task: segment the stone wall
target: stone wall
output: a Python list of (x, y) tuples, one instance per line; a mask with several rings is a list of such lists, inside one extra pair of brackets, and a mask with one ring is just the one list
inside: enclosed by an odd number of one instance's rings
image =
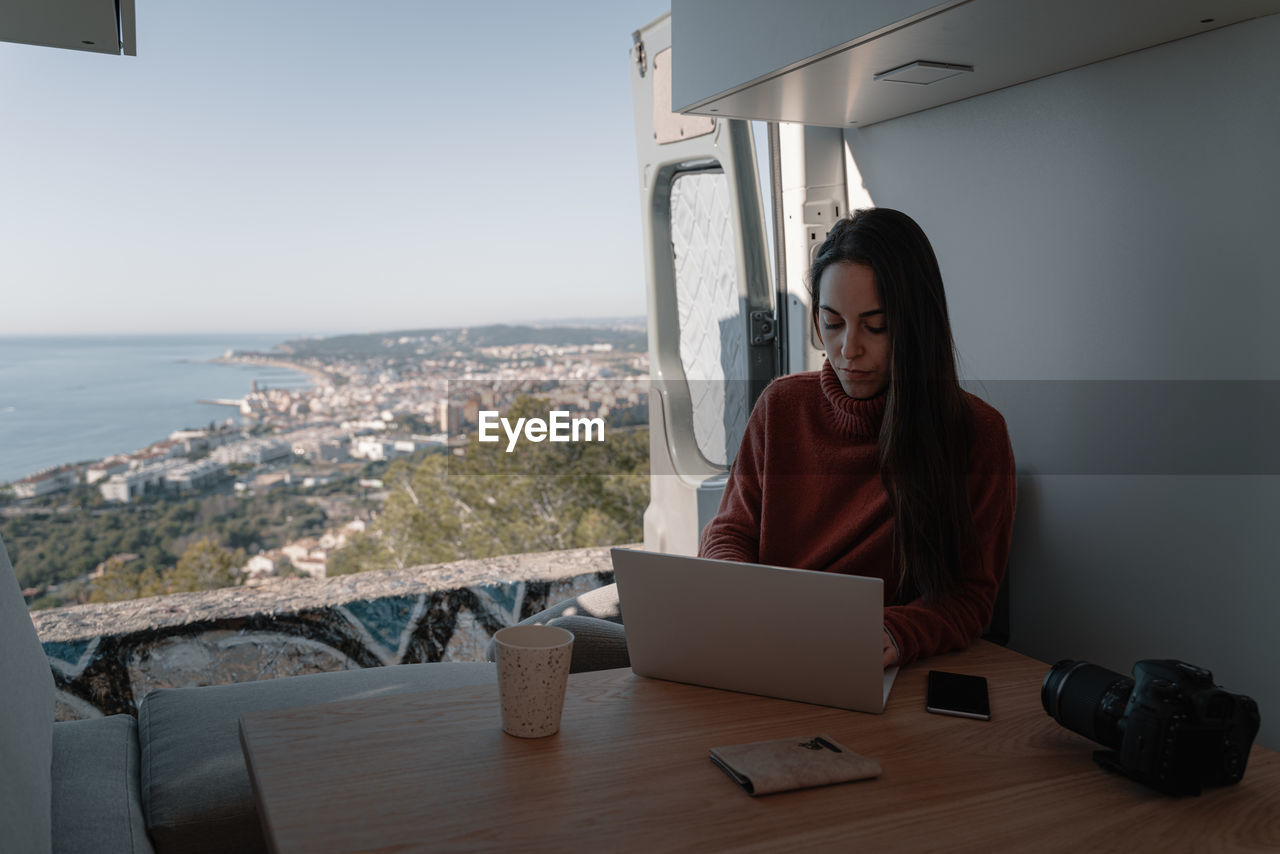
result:
[(491, 634), (551, 605), (613, 581), (608, 548), (507, 556), (329, 578), (276, 580), (256, 588), (235, 588), (33, 612), (33, 619), (53, 671), (57, 688), (56, 719), (65, 720), (119, 713), (136, 714), (138, 702), (152, 689), (242, 682), (310, 673), (404, 663), (483, 660)]

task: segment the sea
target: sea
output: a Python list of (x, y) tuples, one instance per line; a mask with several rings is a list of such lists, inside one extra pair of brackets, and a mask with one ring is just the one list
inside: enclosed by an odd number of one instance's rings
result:
[(115, 453), (132, 452), (168, 437), (173, 430), (241, 420), (236, 407), (197, 403), (202, 399), (235, 399), (248, 393), (254, 380), (260, 387), (305, 388), (314, 382), (306, 373), (265, 366), (219, 364), (209, 361), (231, 350), (269, 352), (276, 345), (303, 335), (263, 334), (120, 336), (0, 336), (0, 483), (10, 482), (56, 465), (96, 460)]

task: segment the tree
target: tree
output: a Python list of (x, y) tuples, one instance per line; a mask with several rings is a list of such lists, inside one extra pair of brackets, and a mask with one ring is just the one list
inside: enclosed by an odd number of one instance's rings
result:
[(108, 559), (105, 564), (103, 574), (95, 580), (90, 598), (90, 602), (111, 602), (137, 598), (138, 579), (139, 571), (118, 555)]
[(164, 574), (164, 581), (172, 592), (190, 592), (234, 586), (240, 583), (240, 568), (246, 560), (243, 550), (232, 551), (221, 546), (210, 538), (206, 537), (191, 544), (182, 555), (175, 567)]
[(326, 570), (328, 576), (351, 574), (376, 569), (390, 568), (389, 556), (385, 553), (376, 535), (372, 533), (361, 533), (350, 539), (345, 546), (330, 555)]
[(167, 591), (163, 580), (153, 567), (144, 565), (140, 560), (127, 561), (124, 557), (117, 555), (108, 559), (105, 564), (103, 574), (93, 582), (92, 591), (89, 597), (89, 602), (108, 602), (128, 600), (161, 594)]
[[(474, 436), (463, 457), (434, 454), (413, 465), (403, 460), (392, 462), (383, 477), (389, 494), (376, 526), (333, 555), (328, 566), (330, 575), (518, 553), (545, 551), (632, 542), (642, 538), (642, 516), (648, 500), (648, 434), (642, 429), (613, 431), (605, 443), (525, 444), (509, 455), (500, 444), (480, 444)], [(512, 405), (507, 418), (547, 417), (548, 402), (525, 397)]]

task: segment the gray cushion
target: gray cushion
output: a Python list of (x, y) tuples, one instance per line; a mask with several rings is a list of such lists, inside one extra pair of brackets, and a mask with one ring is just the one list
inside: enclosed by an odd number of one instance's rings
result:
[(560, 617), (581, 616), (591, 617), (621, 624), (622, 620), (617, 584), (608, 584), (563, 601), (521, 622), (521, 624), (541, 624)]
[(564, 616), (549, 621), (549, 625), (563, 628), (573, 633), (574, 639), (570, 671), (575, 673), (599, 670), (631, 667), (624, 626), (619, 623), (587, 616)]
[(146, 834), (139, 792), (139, 750), (136, 720), (128, 714), (58, 723), (53, 728), (52, 850), (57, 854), (152, 854), (153, 849)]
[(37, 635), (4, 545), (0, 540), (0, 709), (0, 826), (5, 850), (47, 854), (51, 851), (52, 737), (54, 710), (54, 682), (49, 663)]
[(247, 712), (496, 682), (495, 668), (488, 663), (431, 663), (362, 669), (219, 686), (156, 690), (147, 695), (138, 711), (142, 766), (141, 783), (148, 830), (157, 853), (199, 854), (203, 852), (263, 852), (267, 850), (254, 803), (252, 789), (239, 740), (238, 719)]
[[(630, 664), (616, 583), (609, 584), (586, 592), (576, 597), (562, 601), (520, 622), (519, 625), (548, 624), (564, 628), (575, 634), (571, 673), (628, 667)], [(490, 662), (495, 660), (496, 646), (491, 640), (485, 656)]]

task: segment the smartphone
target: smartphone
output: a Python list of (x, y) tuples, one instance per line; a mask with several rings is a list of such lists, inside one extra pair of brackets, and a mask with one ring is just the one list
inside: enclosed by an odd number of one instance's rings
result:
[(984, 720), (990, 719), (987, 679), (983, 677), (932, 670), (928, 672), (926, 708), (928, 712)]

